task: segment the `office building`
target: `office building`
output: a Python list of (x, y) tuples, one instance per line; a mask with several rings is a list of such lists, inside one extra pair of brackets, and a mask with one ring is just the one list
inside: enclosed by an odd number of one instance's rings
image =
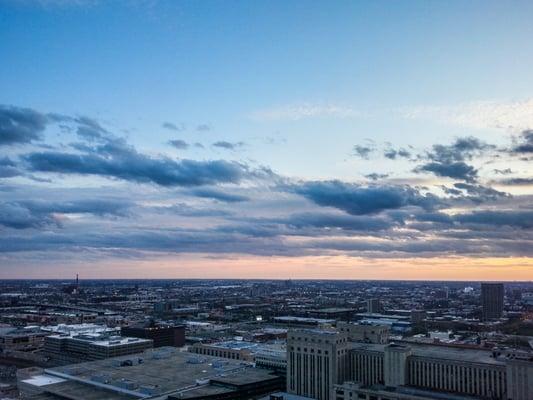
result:
[(488, 321), (498, 319), (503, 316), (504, 300), (504, 287), (503, 283), (481, 283), (482, 321)]
[(267, 344), (235, 340), (231, 341), (212, 343), (195, 343), (189, 349), (190, 352), (198, 354), (243, 361), (248, 362), (254, 362), (256, 366), (273, 370), (285, 375), (287, 366), (287, 353), (285, 344)]
[(348, 336), (348, 340), (352, 341), (382, 344), (387, 343), (390, 335), (390, 326), (386, 325), (370, 324), (364, 324), (338, 321), (336, 325), (336, 329), (341, 332), (345, 332)]
[(124, 327), (121, 330), (122, 335), (132, 337), (147, 339), (151, 339), (153, 342), (153, 347), (160, 347), (167, 346), (180, 347), (185, 345), (185, 326), (181, 325), (175, 325), (158, 324), (151, 320), (150, 322)]
[(300, 329), (289, 331), (287, 343), (287, 389), (288, 393), (309, 397), (321, 400), (328, 400), (334, 385), (345, 381), (345, 375), (348, 371), (348, 341), (347, 334), (331, 330), (320, 330), (316, 329), (310, 330)]
[(374, 299), (368, 299), (366, 302), (366, 306), (368, 314), (369, 313), (380, 313), (382, 310), (382, 308), (380, 300), (376, 298), (372, 298)]
[(49, 358), (51, 363), (55, 365), (63, 365), (88, 361), (104, 359), (114, 357), (139, 353), (153, 346), (153, 341), (149, 339), (134, 338), (111, 335), (104, 333), (87, 333), (83, 334), (70, 334), (50, 335), (45, 338), (43, 349), (43, 355)]
[[(319, 399), (351, 400), (356, 399), (396, 400), (437, 399), (457, 400), (462, 399), (531, 400), (533, 396), (533, 352), (502, 350), (488, 350), (477, 348), (415, 343), (372, 344), (347, 341), (343, 343), (341, 333), (315, 331), (306, 334), (299, 331), (289, 331), (287, 392)], [(322, 349), (321, 356), (329, 361), (328, 382), (321, 379), (322, 372), (317, 372), (317, 364), (323, 362), (312, 357), (318, 353), (318, 349)], [(323, 383), (322, 389), (329, 388), (330, 392), (312, 390), (317, 380)], [(325, 341), (329, 341), (329, 353), (325, 355), (323, 346)], [(338, 363), (343, 354), (345, 359)], [(335, 361), (333, 355), (338, 356)]]

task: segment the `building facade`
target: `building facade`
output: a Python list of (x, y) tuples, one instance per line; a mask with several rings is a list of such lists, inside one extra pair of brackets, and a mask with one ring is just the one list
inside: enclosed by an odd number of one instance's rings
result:
[(348, 334), (330, 330), (306, 330), (302, 329), (289, 331), (287, 342), (287, 389), (288, 393), (324, 400), (330, 399), (334, 385), (342, 382), (346, 379), (348, 370)]
[(349, 341), (383, 344), (387, 343), (390, 335), (390, 327), (386, 325), (368, 324), (359, 324), (339, 321), (336, 325), (337, 330), (347, 333)]
[(503, 316), (504, 302), (504, 285), (501, 283), (481, 283), (482, 321), (488, 321), (498, 319)]
[(180, 347), (185, 345), (185, 326), (181, 325), (174, 326), (172, 325), (164, 325), (152, 323), (136, 325), (121, 328), (121, 333), (125, 336), (147, 339), (151, 339), (153, 342), (153, 347), (160, 347), (167, 346)]
[[(487, 350), (478, 348), (431, 344), (412, 343), (369, 344), (348, 341), (345, 333), (303, 333), (299, 331), (289, 331), (287, 392), (319, 399), (351, 400), (358, 399), (373, 400), (428, 399), (437, 398), (454, 399), (529, 400), (533, 399), (533, 352), (502, 350)], [(321, 349), (321, 356), (327, 360), (328, 369), (317, 370), (318, 361), (314, 358)], [(322, 388), (328, 385), (332, 390), (328, 398), (327, 391), (316, 390), (317, 382), (322, 382)], [(329, 341), (328, 354), (325, 354), (325, 340)]]

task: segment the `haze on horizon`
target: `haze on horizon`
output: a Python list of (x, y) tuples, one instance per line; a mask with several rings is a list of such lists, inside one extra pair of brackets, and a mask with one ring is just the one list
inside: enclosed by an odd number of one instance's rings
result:
[(222, 278), (511, 280), (533, 280), (533, 44), (532, 3), (487, 1), (333, 2), (284, 1), (256, 2), (0, 0), (0, 278), (66, 278), (78, 273), (85, 278)]

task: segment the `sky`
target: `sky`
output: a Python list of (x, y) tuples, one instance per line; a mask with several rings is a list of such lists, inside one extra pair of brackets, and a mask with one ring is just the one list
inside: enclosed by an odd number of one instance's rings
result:
[(0, 0), (0, 278), (67, 278), (79, 273), (82, 278), (159, 278), (533, 280), (533, 26), (533, 2), (469, 1), (304, 1)]

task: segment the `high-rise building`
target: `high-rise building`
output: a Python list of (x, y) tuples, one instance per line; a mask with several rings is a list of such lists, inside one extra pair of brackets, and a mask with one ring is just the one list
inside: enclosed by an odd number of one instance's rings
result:
[(287, 391), (292, 394), (305, 396), (320, 400), (328, 400), (333, 397), (332, 392), (334, 385), (341, 383), (345, 380), (345, 374), (348, 370), (348, 339), (346, 334), (331, 330), (305, 329), (291, 330), (287, 337)]
[(481, 283), (482, 320), (487, 321), (501, 318), (503, 316), (504, 300), (504, 287), (503, 283)]

